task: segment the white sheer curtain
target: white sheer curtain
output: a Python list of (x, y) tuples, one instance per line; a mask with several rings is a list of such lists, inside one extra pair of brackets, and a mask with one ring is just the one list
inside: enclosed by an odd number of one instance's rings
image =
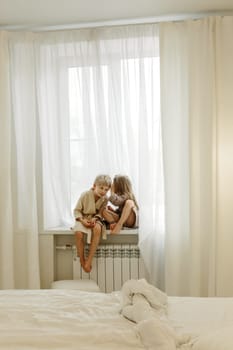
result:
[(233, 18), (217, 18), (189, 21), (178, 23), (163, 23), (160, 27), (160, 34), (162, 118), (165, 184), (166, 229), (165, 254), (165, 290), (172, 295), (230, 295), (233, 291), (233, 286), (225, 272), (231, 269), (233, 261), (230, 251), (232, 244), (232, 214), (228, 208), (232, 208), (233, 200), (233, 194), (230, 179), (233, 175), (232, 166), (232, 138), (233, 124), (232, 120), (233, 100), (233, 71), (232, 67), (233, 51), (232, 37), (233, 33)]
[(157, 24), (108, 28), (91, 29), (37, 35), (37, 73), (40, 78), (38, 89), (38, 101), (41, 124), (43, 171), (46, 179), (45, 190), (45, 220), (48, 227), (67, 225), (71, 221), (69, 196), (74, 204), (80, 193), (91, 185), (97, 173), (119, 174), (128, 174), (132, 180), (134, 189), (140, 205), (140, 247), (148, 269), (148, 279), (154, 283), (161, 283), (160, 256), (164, 237), (162, 157), (161, 149), (160, 124), (159, 45)]
[[(72, 208), (81, 192), (90, 188), (97, 173), (107, 173), (113, 176), (118, 173), (128, 174), (132, 180), (135, 193), (140, 205), (140, 246), (148, 268), (150, 282), (160, 282), (162, 277), (158, 272), (160, 266), (158, 260), (164, 237), (163, 232), (163, 193), (160, 127), (159, 47), (157, 25), (136, 25), (129, 26), (44, 33), (9, 33), (7, 41), (2, 43), (3, 49), (1, 69), (6, 80), (1, 79), (3, 105), (5, 125), (3, 142), (6, 153), (2, 155), (6, 171), (0, 181), (6, 195), (1, 197), (1, 241), (2, 263), (8, 260), (7, 267), (7, 279), (11, 279), (11, 283), (2, 282), (3, 288), (14, 287), (34, 288), (39, 287), (38, 230), (71, 225), (73, 223)], [(2, 249), (8, 243), (7, 250)]]

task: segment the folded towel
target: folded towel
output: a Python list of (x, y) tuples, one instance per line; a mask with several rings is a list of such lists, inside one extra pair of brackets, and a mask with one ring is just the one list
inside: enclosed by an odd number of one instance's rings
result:
[(143, 296), (151, 306), (153, 308), (157, 309), (164, 308), (167, 304), (167, 295), (163, 292), (154, 286), (150, 284), (144, 279), (136, 280), (133, 279), (126, 281), (122, 287), (122, 299), (121, 304), (122, 308), (128, 305), (132, 305), (133, 303), (133, 299), (134, 295), (139, 294)]
[(124, 283), (121, 292), (122, 301), (121, 302), (121, 314), (128, 319), (136, 323), (138, 331), (143, 343), (148, 350), (174, 350), (179, 348), (179, 345), (186, 343), (188, 341), (187, 337), (176, 335), (176, 332), (170, 324), (166, 314), (167, 306), (167, 295), (163, 292), (154, 286), (149, 284), (144, 278), (140, 280), (130, 280)]

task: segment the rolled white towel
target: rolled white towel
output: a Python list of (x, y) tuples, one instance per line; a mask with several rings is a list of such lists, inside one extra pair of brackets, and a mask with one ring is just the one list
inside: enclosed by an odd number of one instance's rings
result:
[(136, 280), (132, 279), (127, 281), (126, 281), (122, 287), (122, 297), (121, 304), (122, 308), (128, 305), (132, 305), (133, 303), (133, 296), (137, 294), (142, 294), (151, 306), (152, 307), (156, 309), (164, 308), (167, 304), (167, 295), (163, 292), (154, 286), (150, 284), (144, 279)]
[(176, 350), (177, 337), (173, 329), (156, 318), (151, 318), (153, 319), (148, 319), (140, 322), (137, 326), (141, 339), (145, 347), (149, 350)]

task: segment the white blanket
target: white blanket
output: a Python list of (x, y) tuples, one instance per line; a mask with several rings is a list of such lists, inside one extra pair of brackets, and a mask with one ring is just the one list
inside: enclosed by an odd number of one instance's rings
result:
[(233, 350), (233, 297), (168, 297), (168, 310), (167, 315), (174, 328), (181, 334), (190, 334), (190, 341), (188, 350)]
[[(142, 281), (129, 281), (120, 292), (108, 293), (90, 293), (73, 290), (0, 290), (0, 350), (141, 350), (145, 349), (154, 350), (233, 350), (233, 298), (203, 298), (181, 297), (168, 297), (162, 292)], [(191, 334), (190, 342), (184, 342), (189, 339), (183, 334)]]
[(100, 293), (92, 293), (70, 290), (57, 290), (18, 290), (0, 291), (0, 350), (120, 350), (141, 350), (145, 349), (138, 335), (135, 324), (125, 319), (120, 313), (120, 305), (119, 294), (115, 293), (108, 294)]
[(187, 343), (189, 339), (185, 336), (177, 335), (172, 326), (170, 326), (166, 315), (167, 299), (167, 295), (160, 290), (148, 283), (144, 278), (140, 280), (130, 280), (125, 283), (122, 288), (122, 300), (121, 304), (122, 310), (122, 314), (128, 319), (137, 323), (137, 328), (143, 343), (148, 350), (175, 350), (181, 345)]
[(209, 332), (205, 335), (198, 337), (194, 343), (193, 348), (193, 350), (233, 350), (233, 325), (230, 327), (224, 327), (219, 329), (215, 331)]

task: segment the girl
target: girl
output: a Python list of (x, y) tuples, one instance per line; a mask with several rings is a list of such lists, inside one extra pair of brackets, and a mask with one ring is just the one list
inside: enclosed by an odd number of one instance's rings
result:
[[(93, 187), (89, 190), (81, 194), (81, 195), (74, 210), (74, 214), (76, 223), (73, 229), (75, 232), (75, 236), (77, 251), (79, 255), (80, 259), (80, 263), (85, 272), (90, 272), (92, 268), (92, 260), (98, 245), (102, 234), (105, 228), (103, 221), (102, 214), (103, 208), (106, 206), (108, 199), (106, 195), (109, 190), (111, 186), (111, 178), (107, 175), (98, 175), (95, 180)], [(84, 234), (87, 234), (87, 243), (90, 243), (89, 255), (85, 259), (84, 252)]]
[(109, 198), (110, 203), (117, 207), (116, 210), (109, 206), (103, 212), (103, 216), (106, 221), (110, 223), (110, 233), (115, 234), (119, 233), (123, 226), (130, 228), (136, 227), (138, 224), (138, 212), (139, 208), (135, 197), (133, 193), (131, 182), (128, 176), (120, 175), (116, 175), (113, 180), (113, 183), (111, 187), (111, 194)]

